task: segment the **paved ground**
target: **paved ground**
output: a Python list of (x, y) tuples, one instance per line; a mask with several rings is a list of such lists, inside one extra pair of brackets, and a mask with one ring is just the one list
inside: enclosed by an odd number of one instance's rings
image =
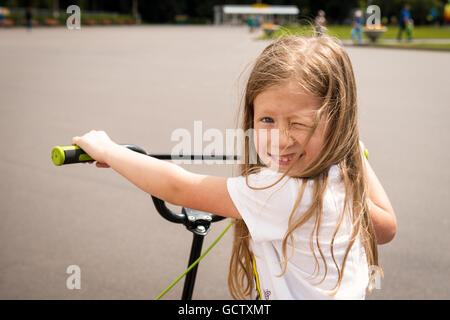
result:
[[(269, 42), (254, 41), (245, 28), (153, 26), (139, 27), (101, 27), (83, 28), (81, 32), (46, 28), (37, 29), (29, 33), (22, 29), (0, 30), (0, 143), (3, 151), (0, 156), (0, 299), (152, 299), (185, 269), (191, 237), (182, 227), (168, 223), (158, 216), (149, 197), (112, 171), (79, 165), (55, 168), (50, 160), (51, 146), (69, 144), (72, 137), (94, 129), (105, 129), (117, 142), (138, 144), (149, 151), (167, 152), (175, 145), (170, 140), (172, 131), (179, 127), (193, 131), (194, 120), (203, 120), (203, 128), (232, 129), (242, 84), (239, 80), (240, 73)], [(357, 78), (362, 138), (370, 150), (372, 165), (390, 196), (398, 217), (398, 233), (394, 241), (379, 248), (385, 275), (382, 288), (369, 295), (368, 299), (448, 299), (450, 278), (449, 232), (450, 134), (449, 124), (450, 112), (450, 61), (448, 53), (348, 47)], [(229, 299), (226, 282), (232, 236), (230, 232), (201, 264), (194, 299)], [(66, 268), (70, 265), (79, 265), (82, 273), (81, 290), (68, 290)], [(226, 176), (231, 174), (232, 166), (185, 166), (193, 171)], [(225, 228), (227, 222), (218, 222), (205, 241), (206, 246)], [(181, 294), (181, 283), (165, 297), (178, 298)]]

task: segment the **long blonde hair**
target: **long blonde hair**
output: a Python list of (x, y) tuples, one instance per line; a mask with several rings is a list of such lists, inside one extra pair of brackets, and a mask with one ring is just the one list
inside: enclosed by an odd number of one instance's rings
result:
[[(331, 255), (337, 270), (338, 279), (331, 295), (336, 293), (342, 281), (346, 260), (350, 250), (359, 234), (363, 242), (369, 266), (378, 266), (378, 254), (375, 233), (369, 214), (366, 199), (367, 186), (364, 175), (362, 153), (359, 141), (356, 84), (350, 59), (338, 39), (325, 35), (319, 37), (291, 36), (278, 39), (265, 48), (254, 64), (246, 85), (244, 98), (241, 128), (245, 131), (254, 127), (253, 121), (254, 111), (253, 103), (257, 95), (270, 87), (282, 85), (294, 79), (305, 91), (321, 100), (322, 104), (317, 113), (316, 122), (294, 160), (302, 154), (320, 119), (324, 119), (327, 124), (323, 149), (316, 159), (295, 178), (302, 179), (302, 187), (290, 215), (288, 229), (282, 243), (283, 261), (283, 275), (290, 258), (287, 251), (288, 245), (294, 246), (293, 232), (310, 219), (314, 219), (314, 229), (310, 236), (312, 250), (314, 238), (321, 257), (325, 265), (325, 274), (320, 283), (325, 279), (327, 273), (324, 255), (319, 244), (318, 235), (323, 213), (322, 202), (328, 179), (328, 169), (337, 163), (342, 175), (346, 193), (343, 210), (331, 242)], [(252, 268), (252, 256), (249, 231), (243, 220), (236, 220), (234, 230), (234, 238), (229, 271), (228, 284), (231, 295), (236, 299), (251, 298), (254, 288)], [(333, 243), (343, 220), (344, 213), (350, 208), (353, 231), (341, 266), (336, 262), (333, 252)], [(255, 152), (252, 137), (245, 140), (245, 162), (240, 168), (240, 174), (248, 178), (249, 174), (256, 172), (264, 166), (260, 160), (255, 164), (249, 162), (249, 152)], [(294, 213), (300, 203), (308, 179), (313, 180), (313, 193), (311, 206), (300, 217), (295, 219)], [(314, 260), (319, 262), (313, 250)], [(277, 182), (284, 178), (286, 171)]]

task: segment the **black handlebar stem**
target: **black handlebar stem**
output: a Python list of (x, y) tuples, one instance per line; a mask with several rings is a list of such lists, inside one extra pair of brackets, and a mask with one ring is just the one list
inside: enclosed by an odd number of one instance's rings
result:
[(121, 146), (125, 147), (133, 151), (146, 155), (148, 155), (146, 151), (143, 149), (135, 145), (127, 144), (122, 144)]
[[(152, 199), (156, 209), (161, 216), (170, 222), (182, 224), (186, 226), (188, 230), (198, 235), (206, 235), (209, 230), (209, 227), (211, 223), (226, 219), (224, 217), (205, 212), (182, 207), (182, 213), (178, 213), (174, 212), (167, 207), (164, 201), (152, 195)], [(190, 159), (214, 160), (220, 159), (224, 160), (231, 159), (237, 160), (237, 156), (213, 155), (181, 155), (172, 157), (172, 154), (149, 154), (142, 148), (138, 146), (130, 144), (122, 144), (122, 146), (139, 153), (157, 158), (161, 160)]]
[(187, 218), (185, 214), (183, 213), (178, 213), (174, 212), (168, 208), (167, 207), (164, 201), (152, 195), (152, 199), (155, 206), (155, 207), (161, 216), (167, 220), (174, 223), (186, 224)]

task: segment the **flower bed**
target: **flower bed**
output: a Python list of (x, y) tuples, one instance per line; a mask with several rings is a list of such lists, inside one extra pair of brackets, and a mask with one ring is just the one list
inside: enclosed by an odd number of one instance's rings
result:
[(376, 24), (378, 25), (369, 26), (365, 26), (363, 29), (364, 34), (370, 39), (370, 41), (374, 43), (375, 42), (387, 31), (387, 28), (380, 24)]
[(265, 33), (268, 37), (271, 37), (275, 31), (277, 31), (279, 28), (279, 26), (271, 23), (265, 23), (261, 25)]
[(46, 18), (45, 20), (44, 18), (45, 25), (52, 26), (56, 26), (60, 25), (59, 21), (57, 19), (51, 18)]

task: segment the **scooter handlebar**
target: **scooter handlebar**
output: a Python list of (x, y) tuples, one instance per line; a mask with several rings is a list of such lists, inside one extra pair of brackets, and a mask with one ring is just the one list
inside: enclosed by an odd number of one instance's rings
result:
[[(52, 150), (51, 156), (53, 163), (57, 166), (76, 163), (86, 162), (95, 160), (90, 156), (78, 146), (55, 146)], [(125, 144), (120, 145), (133, 151), (147, 155), (147, 152), (141, 148), (135, 145)]]
[[(52, 150), (51, 156), (53, 163), (57, 166), (76, 163), (86, 162), (95, 160), (91, 157), (78, 146), (55, 146)], [(236, 156), (218, 155), (183, 155), (161, 154), (149, 154), (143, 149), (135, 145), (129, 144), (121, 144), (121, 146), (125, 147), (133, 151), (156, 158), (162, 160), (236, 160), (239, 158)]]

